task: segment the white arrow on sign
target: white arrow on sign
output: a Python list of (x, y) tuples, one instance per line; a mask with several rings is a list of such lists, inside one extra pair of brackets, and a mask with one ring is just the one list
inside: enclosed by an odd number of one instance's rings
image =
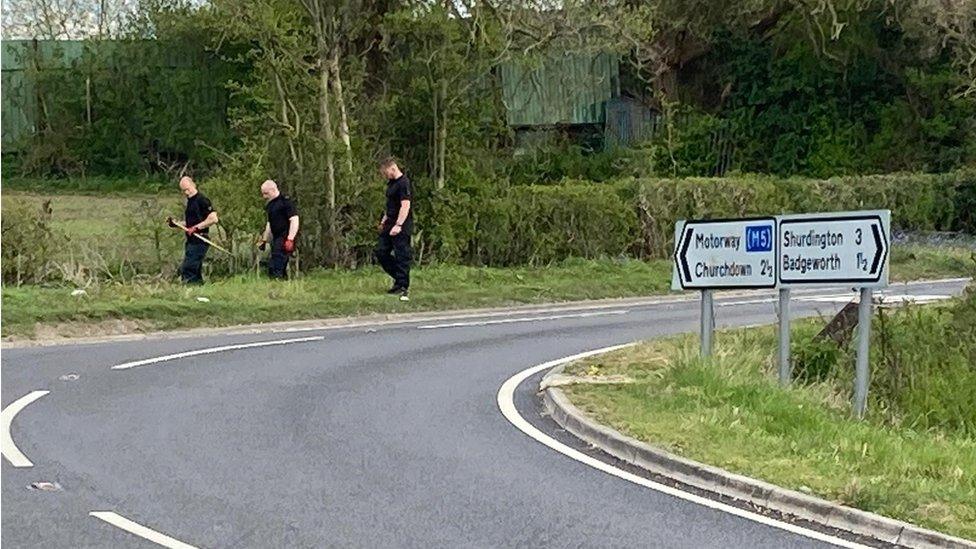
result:
[(888, 264), (890, 229), (890, 210), (787, 216), (780, 216), (777, 243), (779, 282), (782, 287), (822, 284), (852, 283), (860, 287), (874, 288), (888, 286)]
[(770, 288), (776, 285), (774, 237), (776, 233), (776, 219), (771, 217), (727, 220), (688, 221), (676, 223), (676, 243), (674, 257), (675, 273), (673, 277), (672, 288), (679, 289), (742, 288)]

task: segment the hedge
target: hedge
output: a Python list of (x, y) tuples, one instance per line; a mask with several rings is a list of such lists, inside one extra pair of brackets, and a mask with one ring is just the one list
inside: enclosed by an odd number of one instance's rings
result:
[(893, 230), (924, 230), (976, 232), (976, 171), (967, 170), (941, 174), (894, 174), (834, 178), (826, 180), (748, 176), (718, 178), (633, 179), (604, 183), (574, 181), (559, 185), (515, 186), (499, 191), (498, 196), (487, 198), (447, 193), (429, 202), (427, 211), (418, 211), (418, 224), (428, 260), (494, 265), (543, 264), (569, 257), (589, 258), (625, 255), (648, 258), (667, 258), (673, 246), (673, 226), (677, 219), (712, 218), (868, 209), (891, 209)]

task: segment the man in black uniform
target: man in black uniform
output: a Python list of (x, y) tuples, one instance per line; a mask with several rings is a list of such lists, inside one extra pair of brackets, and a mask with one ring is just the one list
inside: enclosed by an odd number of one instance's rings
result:
[(393, 285), (387, 293), (400, 296), (401, 301), (408, 301), (410, 263), (412, 258), (411, 239), (413, 227), (413, 219), (411, 205), (412, 194), (410, 181), (402, 172), (393, 158), (388, 158), (379, 164), (380, 173), (387, 179), (386, 200), (386, 208), (378, 227), (379, 236), (375, 253), (378, 261), (386, 273), (393, 278)]
[(261, 194), (266, 201), (267, 223), (259, 244), (261, 251), (265, 249), (266, 244), (271, 243), (271, 252), (268, 265), (268, 273), (271, 278), (287, 279), (287, 266), (290, 256), (294, 250), (296, 237), (299, 229), (299, 217), (295, 207), (288, 197), (281, 194), (276, 183), (272, 180), (267, 180), (261, 186)]
[(209, 199), (198, 191), (196, 184), (190, 177), (183, 176), (179, 183), (180, 190), (187, 198), (185, 213), (185, 228), (186, 236), (184, 260), (180, 268), (181, 277), (184, 283), (193, 284), (203, 284), (202, 265), (208, 249), (209, 245), (193, 235), (198, 234), (206, 237), (209, 233), (209, 227), (218, 222), (218, 217)]

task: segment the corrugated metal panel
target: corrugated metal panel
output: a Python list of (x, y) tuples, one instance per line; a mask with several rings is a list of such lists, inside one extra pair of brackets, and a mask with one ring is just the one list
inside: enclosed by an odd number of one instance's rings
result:
[(615, 55), (602, 53), (594, 55), (564, 54), (550, 54), (537, 66), (510, 62), (502, 65), (501, 70), (504, 102), (507, 110), (507, 119), (510, 126), (545, 126), (565, 124), (601, 124), (605, 119), (605, 102), (619, 95), (619, 61)]
[(2, 105), (2, 122), (0, 144), (5, 151), (15, 150), (22, 140), (33, 133), (36, 116), (36, 102), (32, 80), (24, 75), (27, 70), (52, 70), (68, 68), (84, 55), (84, 43), (79, 41), (47, 41), (11, 40), (0, 43), (0, 69), (2, 69)]
[(607, 102), (606, 122), (604, 127), (605, 137), (605, 143), (611, 146), (623, 146), (632, 145), (655, 137), (663, 126), (663, 120), (660, 115), (638, 101), (628, 98), (616, 98)]
[[(168, 49), (152, 52), (152, 48), (162, 48), (157, 42), (147, 41), (135, 45), (147, 48), (145, 56), (131, 57), (132, 50), (126, 50), (133, 42), (107, 41), (103, 42), (7, 40), (0, 42), (0, 67), (2, 71), (2, 122), (0, 144), (7, 151), (15, 150), (21, 141), (33, 133), (36, 116), (36, 102), (31, 79), (25, 76), (25, 71), (35, 65), (40, 70), (71, 69), (76, 63), (87, 59), (92, 60), (98, 68), (117, 67), (133, 59), (163, 59), (157, 64), (162, 68), (189, 68), (203, 65), (206, 59), (202, 50), (192, 53), (184, 49)], [(208, 88), (200, 90), (205, 99), (213, 102), (217, 89)], [(92, 48), (97, 48), (97, 56), (85, 56), (92, 53)]]
[(0, 63), (3, 71), (12, 71), (23, 70), (34, 62), (38, 62), (38, 68), (43, 70), (70, 67), (72, 62), (82, 57), (84, 50), (84, 43), (80, 41), (44, 41), (11, 40), (2, 42), (2, 49), (0, 49)]

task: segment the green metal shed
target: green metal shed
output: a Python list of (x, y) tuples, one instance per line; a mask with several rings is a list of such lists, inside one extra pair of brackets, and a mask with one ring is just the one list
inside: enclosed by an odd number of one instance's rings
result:
[(504, 101), (509, 126), (516, 128), (568, 125), (602, 125), (606, 118), (606, 102), (620, 95), (619, 60), (615, 54), (603, 53), (589, 55), (555, 52), (547, 55), (537, 63), (519, 62), (507, 62), (500, 67)]

